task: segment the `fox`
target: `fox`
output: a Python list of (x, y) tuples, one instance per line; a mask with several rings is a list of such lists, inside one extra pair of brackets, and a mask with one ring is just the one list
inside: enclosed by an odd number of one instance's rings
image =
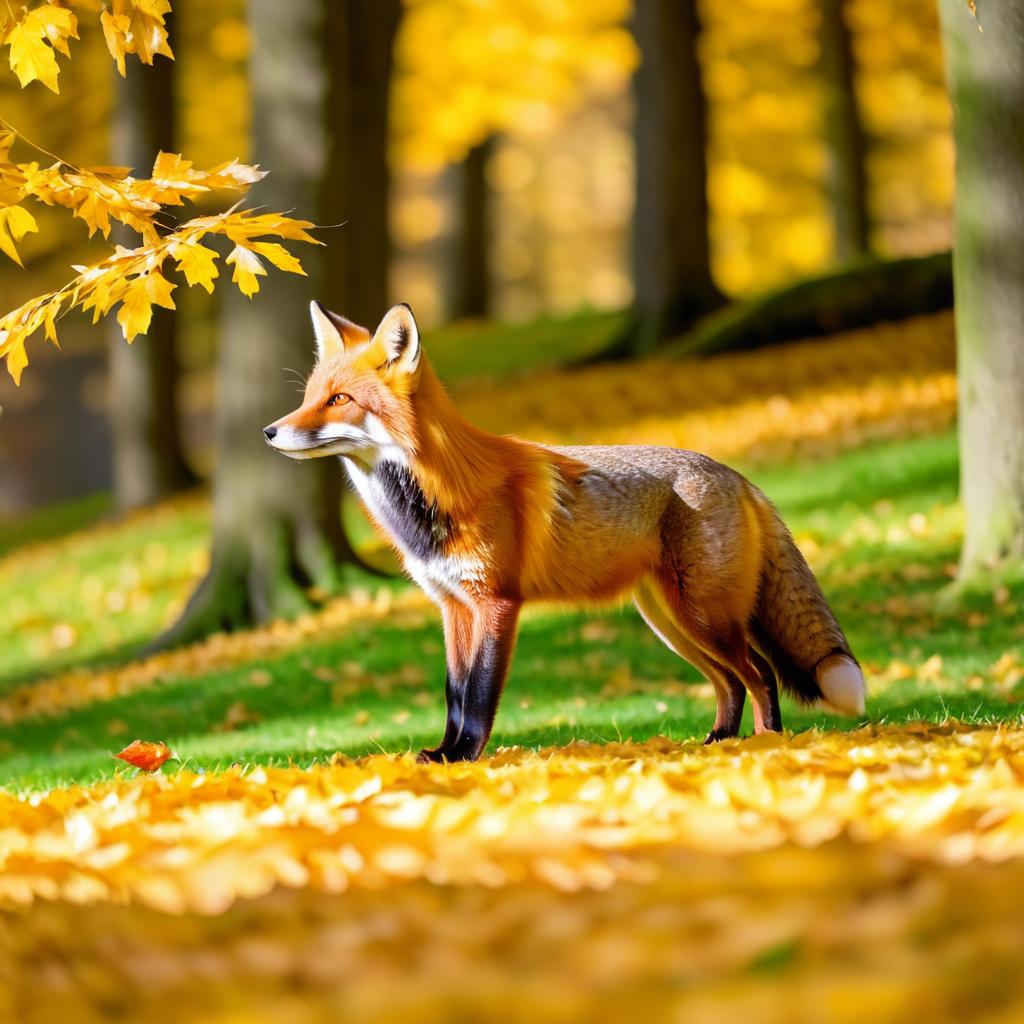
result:
[(713, 685), (718, 707), (706, 744), (739, 736), (746, 695), (751, 697), (754, 734), (782, 731), (779, 686), (798, 701), (852, 715), (864, 714), (866, 686), (862, 670), (810, 567), (769, 499), (740, 473), (700, 453), (660, 446), (559, 446), (489, 434), (461, 416), (424, 353), (413, 312), (406, 303), (392, 306), (373, 333), (314, 301), (309, 305), (317, 356), (299, 407), (263, 429), (267, 445), (295, 460), (339, 456), (370, 518), (398, 554), (406, 572), (440, 609), (445, 646), (447, 720), (441, 742), (417, 755), (422, 762), (476, 761), (489, 741), (515, 646), (521, 609), (528, 603), (590, 608), (631, 599), (651, 630), (667, 648), (696, 667)]

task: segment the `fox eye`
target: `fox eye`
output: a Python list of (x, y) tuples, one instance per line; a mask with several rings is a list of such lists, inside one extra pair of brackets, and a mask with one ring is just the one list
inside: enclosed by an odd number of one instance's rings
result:
[(327, 406), (336, 406), (345, 404), (352, 400), (350, 395), (343, 393), (339, 393), (331, 396), (326, 403)]

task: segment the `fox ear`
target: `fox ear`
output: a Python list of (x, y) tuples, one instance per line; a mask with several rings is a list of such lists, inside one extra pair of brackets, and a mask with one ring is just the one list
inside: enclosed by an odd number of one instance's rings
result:
[(316, 300), (310, 303), (310, 312), (316, 340), (318, 357), (321, 361), (340, 354), (345, 350), (368, 343), (371, 339), (368, 330), (327, 309)]
[(420, 354), (420, 345), (417, 325), (410, 307), (405, 302), (394, 306), (385, 316), (378, 327), (373, 340), (374, 345), (380, 348), (385, 366), (389, 369), (411, 374), (417, 368)]

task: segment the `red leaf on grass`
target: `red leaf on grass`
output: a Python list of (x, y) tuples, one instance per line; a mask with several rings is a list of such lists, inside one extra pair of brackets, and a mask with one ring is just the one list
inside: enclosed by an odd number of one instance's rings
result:
[(150, 772), (156, 771), (169, 759), (175, 756), (169, 747), (164, 743), (143, 741), (136, 739), (119, 753), (113, 756), (134, 766)]

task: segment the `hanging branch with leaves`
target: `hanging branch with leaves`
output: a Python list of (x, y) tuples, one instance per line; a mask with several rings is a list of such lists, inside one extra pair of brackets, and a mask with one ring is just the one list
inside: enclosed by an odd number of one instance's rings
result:
[[(128, 343), (149, 329), (153, 305), (174, 309), (173, 285), (163, 273), (169, 260), (189, 284), (213, 291), (219, 253), (202, 242), (211, 236), (223, 236), (235, 246), (223, 262), (233, 267), (232, 280), (249, 298), (259, 290), (259, 277), (266, 274), (265, 260), (282, 271), (304, 274), (300, 261), (275, 239), (321, 244), (308, 233), (314, 224), (277, 213), (259, 213), (234, 206), (223, 212), (174, 224), (169, 210), (217, 190), (244, 194), (268, 172), (233, 160), (203, 172), (179, 155), (160, 152), (156, 157), (150, 178), (135, 178), (130, 167), (79, 168), (29, 142), (0, 117), (0, 252), (21, 266), (17, 243), (39, 228), (27, 202), (63, 207), (85, 223), (90, 239), (98, 232), (107, 238), (114, 221), (137, 231), (141, 244), (132, 250), (118, 245), (112, 253), (91, 266), (75, 266), (76, 276), (62, 287), (32, 299), (0, 317), (0, 358), (17, 384), (27, 363), (26, 342), (40, 329), (56, 345), (58, 319), (75, 308), (92, 313), (94, 323), (120, 305), (116, 318)], [(58, 66), (55, 54), (69, 55), (68, 39), (77, 39), (77, 19), (71, 8), (97, 9), (89, 0), (60, 3), (50, 0), (29, 10), (0, 12), (0, 46), (8, 45), (10, 65), (24, 87), (36, 79), (57, 93)], [(171, 8), (167, 0), (113, 0), (100, 14), (105, 39), (122, 77), (125, 73), (125, 55), (133, 53), (149, 65), (158, 53), (172, 59), (164, 18)], [(16, 163), (11, 160), (11, 148), (19, 141), (55, 162), (44, 166), (37, 161)]]

